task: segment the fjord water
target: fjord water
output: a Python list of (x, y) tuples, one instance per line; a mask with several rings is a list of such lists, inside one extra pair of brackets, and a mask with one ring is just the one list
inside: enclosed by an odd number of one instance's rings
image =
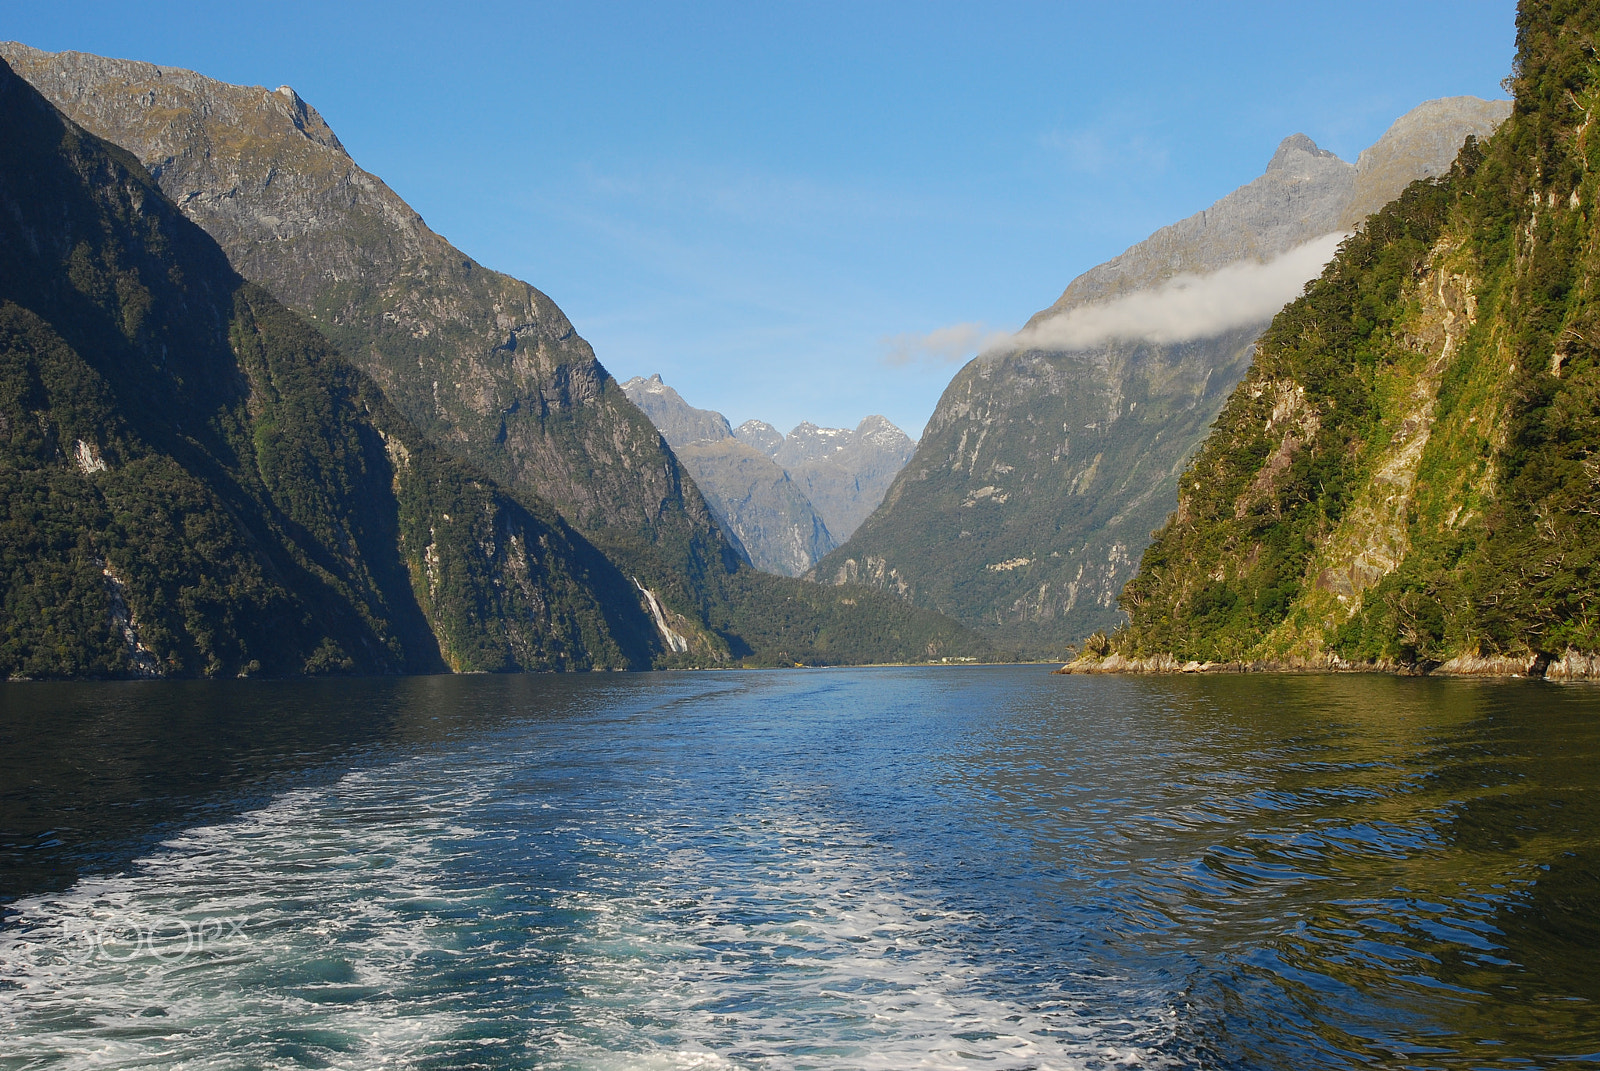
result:
[(332, 682), (0, 686), (0, 889), (9, 899), (0, 939), (0, 1067), (965, 1068), (1485, 1068), (1600, 1064), (1600, 690), (1539, 684), (1361, 677), (1061, 678), (1032, 666), (574, 677), (448, 677)]

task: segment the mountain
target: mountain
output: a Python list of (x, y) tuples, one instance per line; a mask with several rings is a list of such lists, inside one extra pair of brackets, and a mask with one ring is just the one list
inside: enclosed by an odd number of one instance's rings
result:
[[(829, 530), (839, 542), (848, 539), (882, 501), (894, 479), (914, 453), (916, 445), (904, 432), (880, 415), (865, 417), (854, 429), (822, 428), (806, 421), (797, 426), (769, 453), (800, 485), (821, 515)], [(770, 438), (762, 434), (763, 441), (771, 443)]]
[(800, 575), (837, 544), (805, 493), (769, 454), (740, 440), (721, 413), (690, 407), (658, 374), (646, 379), (637, 376), (621, 384), (626, 393), (657, 427), (700, 488), (724, 532), (730, 533), (739, 541), (741, 553), (758, 569), (791, 577)]
[(735, 437), (770, 456), (774, 455), (784, 442), (784, 436), (771, 424), (755, 419), (751, 419), (744, 422), (732, 431)]
[(626, 578), (543, 501), (505, 492), (477, 470), (440, 452), (318, 334), (264, 291), (236, 275), (218, 244), (177, 210), (133, 156), (81, 130), (0, 62), (0, 379), (0, 674), (7, 677), (174, 676), (648, 667), (657, 635)]
[(1177, 503), (1177, 479), (1233, 389), (1251, 365), (1256, 341), (1274, 313), (1327, 258), (1358, 206), (1394, 195), (1408, 178), (1443, 172), (1466, 135), (1488, 133), (1504, 117), (1508, 104), (1453, 97), (1409, 112), (1353, 166), (1297, 134), (1283, 140), (1260, 178), (1075, 279), (1053, 305), (1034, 316), (1011, 344), (967, 363), (946, 389), (913, 456), (872, 516), (808, 575), (829, 583), (866, 583), (953, 616), (1001, 640), (1043, 654), (1123, 619), (1116, 600), (1152, 534)]
[(704, 503), (648, 420), (627, 399), (558, 307), (535, 287), (479, 265), (440, 237), (378, 178), (358, 167), (318, 113), (287, 86), (274, 90), (228, 85), (189, 71), (77, 53), (48, 53), (7, 42), (0, 54), (76, 123), (134, 153), (175, 203), (218, 241), (237, 270), (310, 320), (429, 437), (509, 487), (541, 496), (627, 570), (661, 595), (675, 622), (708, 656), (725, 647), (703, 624), (705, 588), (737, 563)]
[(1600, 293), (1600, 158), (1589, 128), (1600, 97), (1600, 65), (1594, 47), (1600, 11), (1593, 5), (1527, 0), (1519, 8), (1513, 114), (1490, 139), (1467, 141), (1447, 175), (1411, 186), (1348, 240), (1320, 278), (1272, 321), (1248, 377), (1231, 394), (1208, 441), (1183, 474), (1176, 513), (1144, 554), (1140, 574), (1122, 593), (1130, 624), (1114, 641), (1097, 641), (1098, 654), (1113, 646), (1118, 664), (1174, 666), (1188, 661), (1370, 667), (1571, 677), (1600, 675)]
[(323, 118), (291, 89), (233, 86), (181, 69), (5, 43), (0, 54), (74, 122), (137, 156), (164, 193), (219, 243), (235, 269), (298, 313), (381, 388), (396, 410), (438, 447), (522, 499), (548, 502), (572, 533), (597, 547), (631, 586), (624, 603), (644, 600), (656, 628), (657, 665), (808, 661), (855, 662), (977, 656), (990, 648), (952, 622), (861, 590), (818, 594), (810, 585), (753, 571), (720, 529), (704, 498), (655, 427), (626, 396), (553, 301), (528, 284), (483, 267), (439, 237), (384, 182), (357, 166)]
[(856, 429), (830, 429), (804, 421), (786, 437), (770, 424), (752, 419), (733, 429), (722, 413), (691, 407), (658, 376), (636, 377), (622, 384), (625, 392), (651, 419), (692, 474), (725, 531), (735, 533), (749, 559), (759, 569), (797, 577), (846, 538), (875, 507), (916, 446), (902, 431), (880, 415), (867, 416)]

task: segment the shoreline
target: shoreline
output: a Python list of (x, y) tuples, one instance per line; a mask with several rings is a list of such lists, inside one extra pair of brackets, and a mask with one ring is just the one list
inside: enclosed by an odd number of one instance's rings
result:
[(1181, 661), (1169, 653), (1131, 659), (1116, 653), (1100, 658), (1080, 658), (1053, 671), (1053, 675), (1274, 673), (1279, 674), (1385, 674), (1397, 676), (1506, 679), (1531, 679), (1555, 681), (1600, 681), (1600, 653), (1583, 652), (1570, 648), (1558, 657), (1533, 653), (1523, 657), (1499, 656), (1459, 656), (1442, 663), (1418, 665), (1382, 662), (1356, 663), (1333, 657), (1317, 660), (1262, 660), (1217, 662)]

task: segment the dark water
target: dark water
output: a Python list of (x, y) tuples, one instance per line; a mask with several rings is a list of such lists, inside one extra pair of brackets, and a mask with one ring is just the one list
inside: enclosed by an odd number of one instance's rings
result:
[(551, 678), (442, 678), (337, 683), (0, 687), (0, 982), (0, 1067), (839, 1068), (1467, 1068), (1600, 1067), (1600, 689), (1543, 685), (1345, 677), (1063, 678), (1022, 667)]

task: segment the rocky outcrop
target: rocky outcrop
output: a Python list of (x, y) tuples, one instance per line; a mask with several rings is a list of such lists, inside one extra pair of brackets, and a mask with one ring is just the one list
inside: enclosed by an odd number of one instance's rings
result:
[[(1142, 334), (1137, 325), (1071, 349), (1030, 343), (1001, 347), (968, 363), (945, 390), (917, 449), (877, 510), (847, 543), (828, 555), (810, 575), (825, 582), (876, 582), (1041, 655), (1123, 619), (1117, 602), (1154, 530), (1179, 506), (1178, 476), (1254, 358), (1256, 340), (1276, 310), (1267, 308), (1252, 320), (1186, 333), (1181, 322)], [(1420, 107), (1401, 119), (1358, 165), (1347, 164), (1299, 133), (1283, 140), (1261, 176), (1208, 208), (1162, 230), (1074, 280), (1055, 303), (1032, 318), (1018, 339), (1049, 339), (1051, 325), (1137, 298), (1158, 314), (1169, 299), (1181, 309), (1181, 290), (1247, 267), (1298, 264), (1301, 253), (1351, 225), (1352, 207), (1391, 188), (1401, 175), (1416, 178), (1445, 171), (1468, 133), (1488, 134), (1506, 105), (1459, 99)], [(1282, 428), (1278, 471), (1286, 469), (1309, 427)], [(1306, 276), (1289, 280), (1291, 294)]]
[(1181, 661), (1168, 653), (1129, 657), (1119, 653), (1083, 656), (1051, 672), (1062, 675), (1264, 673), (1397, 673), (1446, 677), (1501, 678), (1529, 678), (1556, 681), (1600, 681), (1600, 654), (1569, 650), (1556, 660), (1535, 655), (1459, 655), (1436, 666), (1401, 665), (1381, 660), (1352, 662), (1330, 655), (1312, 659), (1203, 662), (1194, 660)]
[(1600, 680), (1600, 652), (1582, 652), (1569, 648), (1561, 657), (1554, 659), (1545, 667), (1544, 676), (1552, 680), (1580, 680), (1595, 681)]

